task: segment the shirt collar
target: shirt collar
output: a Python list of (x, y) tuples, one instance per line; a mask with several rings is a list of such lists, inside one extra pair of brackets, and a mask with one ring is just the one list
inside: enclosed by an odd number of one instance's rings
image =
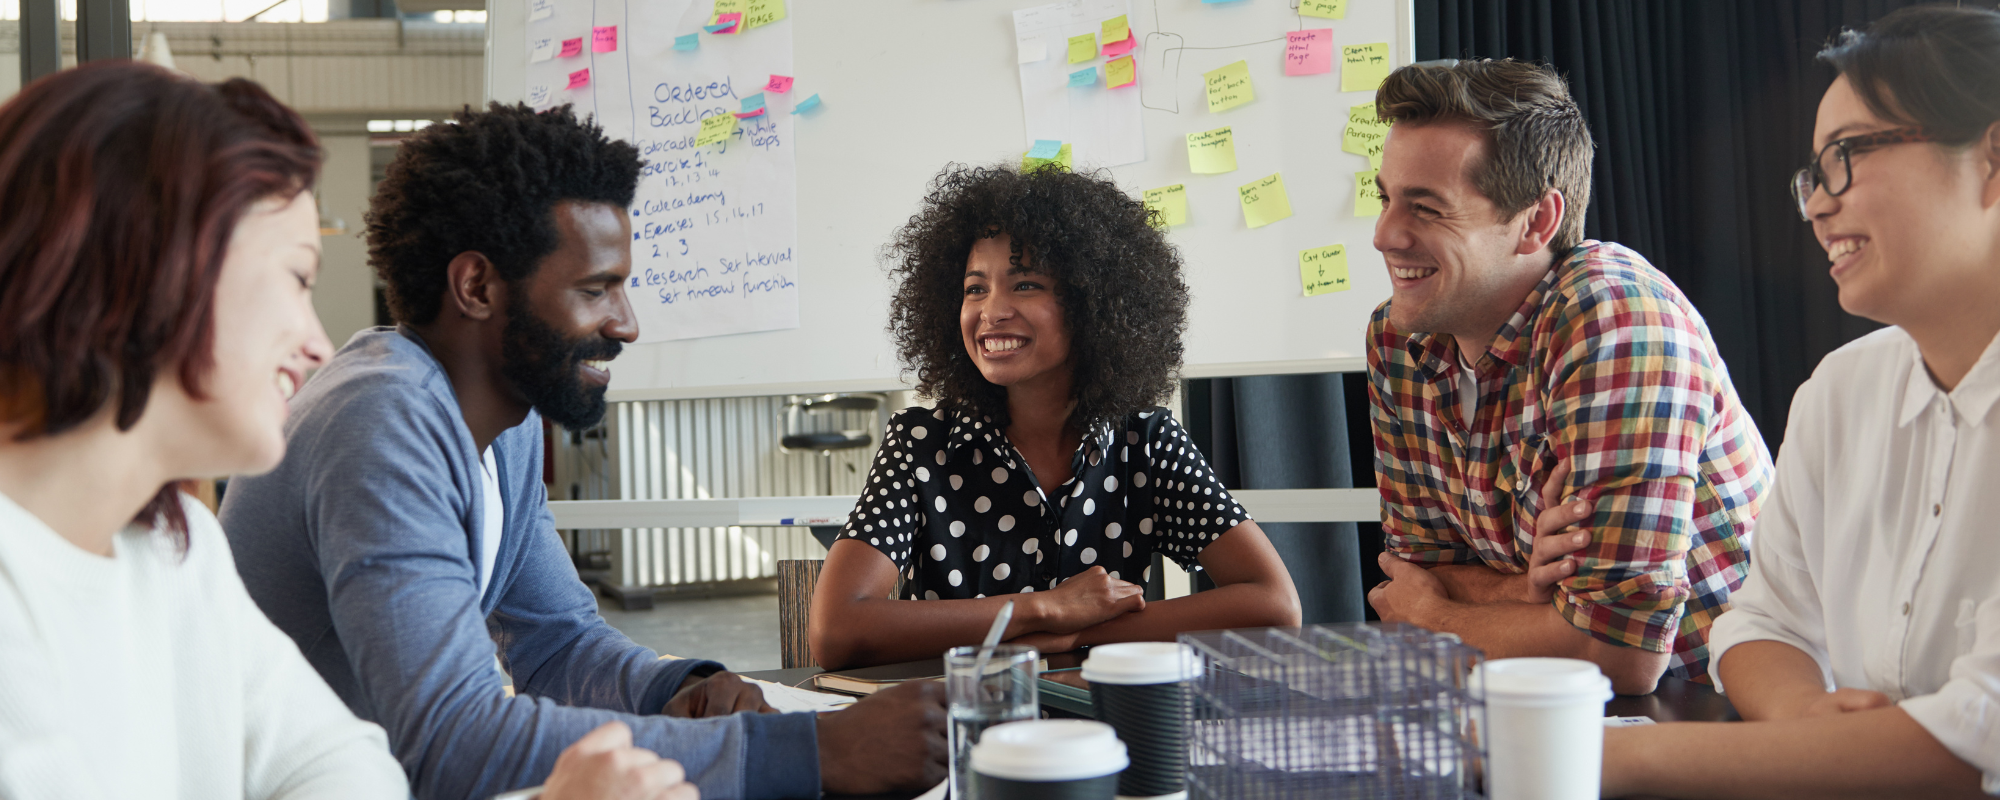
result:
[[(1948, 396), (1963, 419), (1974, 425), (1982, 423), (1996, 401), (2000, 401), (2000, 335), (1986, 346), (1981, 356)], [(1946, 394), (1937, 387), (1923, 361), (1921, 351), (1913, 346), (1910, 371), (1898, 416), (1898, 426), (1908, 424), (1940, 396)]]
[[(1004, 433), (993, 424), (990, 416), (945, 411), (941, 413), (951, 418), (953, 423), (945, 443), (945, 449), (948, 454), (955, 452), (960, 446), (983, 446), (990, 443), (996, 456), (1007, 457), (1003, 446), (1006, 442)], [(1083, 436), (1079, 452), (1087, 456), (1092, 452), (1107, 453), (1114, 442), (1115, 433), (1110, 422), (1097, 422)]]

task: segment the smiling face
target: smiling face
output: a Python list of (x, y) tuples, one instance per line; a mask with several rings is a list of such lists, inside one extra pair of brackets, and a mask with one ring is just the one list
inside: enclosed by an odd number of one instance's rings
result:
[(606, 409), (605, 395), (610, 377), (608, 362), (618, 355), (624, 343), (635, 341), (639, 329), (623, 288), (630, 273), (630, 218), (621, 207), (601, 203), (564, 202), (552, 208), (560, 245), (509, 293), (511, 306), (502, 337), (503, 372), (519, 397), (544, 417), (573, 431), (597, 425)]
[(1070, 338), (1053, 276), (1035, 271), (1024, 255), (1017, 265), (1011, 256), (1011, 237), (1005, 234), (975, 241), (965, 267), (960, 321), (963, 345), (982, 375), (994, 385), (1011, 388), (1030, 384), (1070, 380)]
[[(1995, 282), (1991, 255), (1995, 214), (1987, 200), (1989, 167), (1979, 147), (1957, 149), (1914, 142), (1852, 152), (1850, 159), (1852, 180), (1846, 192), (1834, 198), (1823, 189), (1815, 190), (1806, 207), (1816, 237), (1827, 252), (1843, 310), (1895, 326), (1951, 316), (1951, 310), (1968, 302), (1987, 302), (1992, 293), (1981, 291)], [(1813, 145), (1815, 154), (1833, 140), (1906, 126), (1874, 115), (1843, 76), (1832, 84), (1818, 108)]]
[(1472, 179), (1473, 169), (1487, 156), (1487, 139), (1468, 125), (1451, 122), (1422, 124), (1395, 124), (1387, 137), (1377, 181), (1386, 202), (1375, 226), (1374, 247), (1383, 253), (1392, 282), (1391, 323), (1403, 333), (1449, 333), (1467, 337), (1490, 338), (1522, 302), (1526, 294), (1512, 288), (1520, 282), (1518, 250), (1530, 216), (1527, 212), (1502, 220), (1494, 203), (1478, 190)]
[(189, 477), (261, 473), (278, 465), (286, 449), (283, 428), (289, 400), (311, 371), (331, 356), (332, 348), (312, 306), (311, 287), (317, 278), (321, 254), (317, 209), (312, 193), (304, 192), (289, 198), (272, 198), (254, 204), (237, 224), (227, 247), (214, 295), (214, 365), (201, 384), (205, 399), (194, 399), (182, 388), (175, 369), (161, 370), (148, 411), (152, 417), (156, 402), (162, 424), (154, 426), (168, 438), (164, 448), (179, 465), (174, 474)]

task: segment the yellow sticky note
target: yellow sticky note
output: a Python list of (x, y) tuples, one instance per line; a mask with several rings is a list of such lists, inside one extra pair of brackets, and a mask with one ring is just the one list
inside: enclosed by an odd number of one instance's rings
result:
[(1347, 45), (1342, 47), (1342, 92), (1377, 90), (1391, 70), (1389, 45), (1385, 43)]
[(1197, 174), (1215, 174), (1233, 171), (1237, 168), (1231, 127), (1221, 128), (1187, 135), (1190, 170)]
[(1147, 190), (1143, 194), (1144, 204), (1149, 208), (1158, 212), (1156, 219), (1158, 224), (1167, 227), (1185, 224), (1187, 220), (1187, 202), (1184, 184), (1176, 184), (1170, 186)]
[(1255, 99), (1247, 61), (1239, 61), (1205, 73), (1208, 109), (1210, 113), (1218, 113), (1248, 103)]
[(1292, 212), (1280, 173), (1275, 173), (1239, 187), (1239, 198), (1247, 225), (1253, 229), (1290, 217)]
[(724, 142), (734, 133), (738, 125), (738, 120), (732, 113), (721, 113), (701, 120), (695, 146), (704, 146)]
[(1068, 63), (1073, 64), (1091, 60), (1097, 53), (1095, 34), (1083, 34), (1068, 38)]
[(1334, 244), (1329, 246), (1301, 251), (1299, 255), (1299, 265), (1303, 294), (1308, 297), (1326, 293), (1344, 291), (1350, 288), (1348, 268), (1344, 245)]
[(1106, 20), (1101, 24), (1101, 41), (1106, 44), (1122, 41), (1130, 35), (1127, 15), (1120, 15)]
[(1351, 106), (1343, 137), (1342, 151), (1368, 157), (1371, 168), (1380, 169), (1382, 152), (1389, 126), (1378, 117), (1373, 102)]
[(1046, 159), (1033, 157), (1025, 152), (1023, 156), (1021, 170), (1026, 172), (1040, 166), (1052, 164), (1066, 170), (1072, 170), (1072, 145), (1068, 143), (1063, 143), (1055, 157)]
[(787, 13), (784, 0), (746, 0), (741, 29), (746, 31), (787, 18)]
[(1356, 173), (1355, 217), (1371, 217), (1380, 216), (1382, 209), (1381, 195), (1376, 184), (1377, 169)]
[(1107, 88), (1119, 88), (1134, 84), (1136, 80), (1134, 57), (1124, 56), (1105, 63), (1105, 78)]
[(1302, 16), (1317, 17), (1331, 19), (1343, 19), (1348, 0), (1299, 0), (1298, 13)]

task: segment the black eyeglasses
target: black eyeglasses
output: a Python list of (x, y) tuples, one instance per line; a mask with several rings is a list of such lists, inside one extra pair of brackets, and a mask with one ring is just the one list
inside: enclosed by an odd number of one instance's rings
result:
[(1806, 205), (1816, 189), (1824, 188), (1830, 196), (1840, 196), (1850, 187), (1852, 180), (1850, 158), (1852, 153), (1894, 144), (1929, 142), (1936, 140), (1921, 127), (1905, 127), (1838, 139), (1828, 143), (1807, 166), (1794, 174), (1792, 181), (1792, 190), (1802, 219), (1810, 221)]

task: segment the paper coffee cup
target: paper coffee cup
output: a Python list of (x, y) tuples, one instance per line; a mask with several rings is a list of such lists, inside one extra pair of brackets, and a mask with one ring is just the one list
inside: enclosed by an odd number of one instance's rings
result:
[(1484, 699), (1487, 720), (1484, 737), (1487, 744), (1487, 797), (1491, 800), (1595, 800), (1600, 793), (1604, 703), (1612, 697), (1610, 681), (1593, 662), (1575, 659), (1549, 658), (1515, 658), (1484, 662), (1472, 678), (1475, 695)]
[(1184, 798), (1187, 757), (1186, 723), (1191, 711), (1188, 681), (1199, 675), (1201, 663), (1189, 645), (1164, 642), (1133, 642), (1092, 647), (1082, 669), (1082, 677), (1090, 684), (1096, 717), (1112, 726), (1128, 749), (1131, 765), (1118, 779), (1118, 796), (1126, 798)]
[(1128, 765), (1126, 748), (1109, 725), (1089, 720), (1029, 720), (999, 724), (987, 729), (971, 750), (970, 762), (973, 773), (973, 796), (982, 800), (1114, 800), (1118, 775)]

